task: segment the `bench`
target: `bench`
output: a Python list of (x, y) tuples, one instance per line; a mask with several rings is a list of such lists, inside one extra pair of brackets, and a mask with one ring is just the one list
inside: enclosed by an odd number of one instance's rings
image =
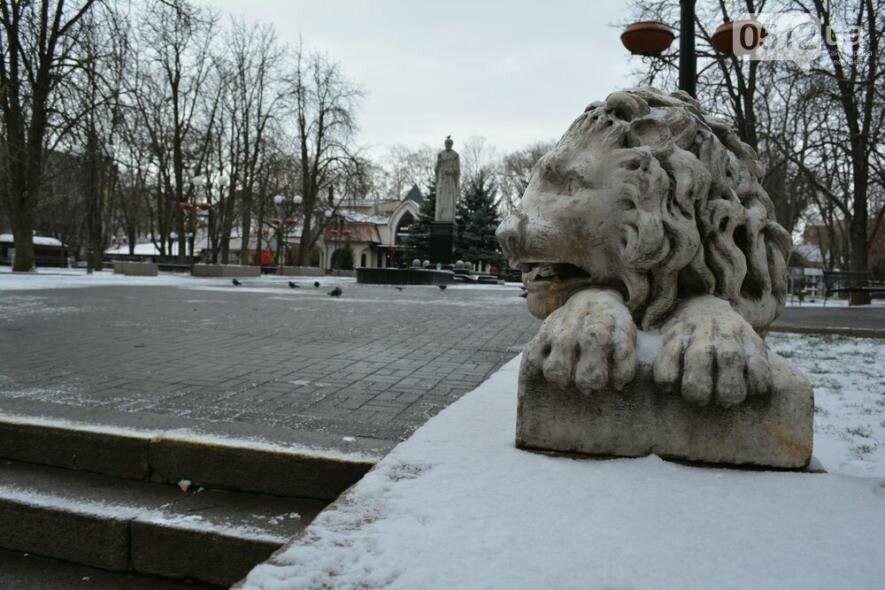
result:
[(823, 271), (824, 305), (829, 297), (833, 294), (844, 293), (858, 293), (885, 294), (885, 283), (871, 280), (871, 274), (867, 271)]

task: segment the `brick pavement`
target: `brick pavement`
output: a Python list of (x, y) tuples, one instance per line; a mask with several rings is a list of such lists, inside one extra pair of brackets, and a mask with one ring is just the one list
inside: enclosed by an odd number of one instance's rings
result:
[(201, 421), (238, 422), (392, 440), (403, 438), (434, 414), (470, 390), (516, 354), (539, 327), (526, 310), (517, 288), (454, 287), (441, 291), (435, 287), (407, 287), (403, 290), (343, 282), (344, 296), (337, 300), (324, 294), (327, 288), (290, 290), (279, 280), (266, 278), (248, 283), (258, 288), (232, 288), (227, 281), (192, 283), (183, 278), (179, 286), (113, 286), (0, 293), (0, 396), (118, 411), (173, 415)]

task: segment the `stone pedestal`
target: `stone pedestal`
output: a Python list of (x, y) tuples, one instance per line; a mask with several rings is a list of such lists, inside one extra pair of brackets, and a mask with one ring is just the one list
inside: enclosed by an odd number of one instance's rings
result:
[(300, 266), (283, 266), (281, 275), (286, 276), (306, 276), (315, 277), (324, 276), (325, 274), (324, 270), (320, 267)]
[(432, 222), (430, 236), (430, 259), (432, 264), (451, 264), (453, 255), (455, 224), (451, 222)]
[(114, 274), (122, 274), (126, 276), (158, 276), (158, 264), (151, 262), (117, 261), (114, 261), (113, 266), (113, 270)]
[(448, 271), (429, 269), (418, 269), (412, 268), (408, 269), (386, 268), (358, 268), (356, 272), (357, 282), (363, 284), (410, 285), (446, 285), (453, 282), (453, 273)]
[(209, 278), (226, 277), (259, 277), (262, 269), (258, 266), (237, 265), (227, 264), (195, 264), (192, 268), (192, 276), (197, 277)]
[(610, 390), (587, 395), (572, 387), (562, 388), (544, 380), (543, 375), (528, 375), (524, 362), (520, 373), (516, 441), (520, 448), (604, 456), (636, 457), (650, 454), (690, 461), (795, 469), (805, 467), (811, 459), (813, 430), (813, 394), (811, 384), (789, 362), (773, 353), (769, 353), (772, 378), (772, 392), (768, 395), (753, 397), (731, 409), (714, 405), (700, 407), (688, 403), (677, 393), (659, 391), (652, 380), (650, 367), (642, 365), (636, 379), (621, 392)]

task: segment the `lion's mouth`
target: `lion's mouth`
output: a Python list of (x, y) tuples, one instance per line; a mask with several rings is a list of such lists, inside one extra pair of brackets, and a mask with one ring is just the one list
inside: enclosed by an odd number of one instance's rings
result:
[(520, 263), (519, 268), (522, 272), (523, 282), (528, 289), (546, 283), (551, 283), (555, 282), (564, 284), (569, 283), (577, 283), (588, 284), (592, 281), (590, 274), (580, 267), (566, 263)]

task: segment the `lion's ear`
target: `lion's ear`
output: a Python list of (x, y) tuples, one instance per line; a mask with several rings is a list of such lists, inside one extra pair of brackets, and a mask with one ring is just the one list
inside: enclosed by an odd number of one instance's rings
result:
[(614, 92), (607, 97), (605, 102), (606, 112), (612, 113), (620, 120), (629, 122), (640, 117), (646, 116), (650, 111), (648, 105), (643, 99), (628, 92)]
[(649, 147), (657, 158), (665, 158), (671, 154), (674, 147), (674, 143), (671, 132), (667, 124), (654, 116), (647, 116), (631, 122), (627, 137), (627, 147), (640, 147), (645, 146)]

